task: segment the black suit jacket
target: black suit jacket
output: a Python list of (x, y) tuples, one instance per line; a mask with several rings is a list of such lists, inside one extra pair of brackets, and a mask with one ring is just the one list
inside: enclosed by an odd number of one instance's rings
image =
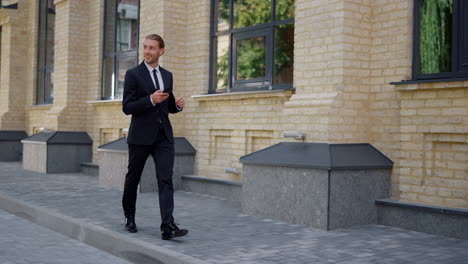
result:
[(162, 124), (167, 139), (172, 143), (174, 143), (172, 127), (168, 115), (170, 113), (175, 113), (179, 112), (176, 106), (173, 92), (173, 78), (172, 73), (161, 67), (159, 67), (164, 84), (164, 92), (169, 93), (169, 97), (164, 101), (153, 106), (150, 100), (150, 95), (155, 91), (155, 87), (146, 66), (143, 61), (141, 64), (127, 71), (125, 76), (123, 100), (123, 112), (127, 115), (132, 115), (131, 122), (127, 138), (127, 144), (146, 145), (150, 145), (154, 143), (159, 132), (159, 126)]

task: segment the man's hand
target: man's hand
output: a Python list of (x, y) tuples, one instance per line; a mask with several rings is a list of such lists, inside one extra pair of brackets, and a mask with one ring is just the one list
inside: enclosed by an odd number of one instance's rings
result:
[(156, 90), (151, 96), (152, 102), (157, 104), (162, 102), (168, 98), (169, 94), (167, 93), (165, 93), (161, 90)]
[(177, 107), (181, 109), (182, 108), (184, 107), (185, 103), (184, 99), (182, 98), (176, 98), (176, 103)]

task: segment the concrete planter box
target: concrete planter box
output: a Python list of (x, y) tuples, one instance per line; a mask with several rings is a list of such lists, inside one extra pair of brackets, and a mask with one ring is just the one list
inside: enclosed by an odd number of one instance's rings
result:
[(23, 169), (45, 173), (57, 173), (80, 172), (80, 163), (92, 162), (92, 141), (86, 132), (74, 132), (53, 131), (49, 132), (42, 132), (22, 140), (23, 146)]
[[(128, 163), (128, 146), (126, 142), (126, 138), (122, 138), (101, 146), (98, 149), (100, 159), (99, 164), (99, 184), (123, 190)], [(181, 175), (193, 175), (193, 171), (196, 151), (188, 141), (184, 138), (175, 138), (175, 156), (173, 172), (173, 185), (175, 190), (180, 189), (181, 183)], [(139, 188), (140, 192), (157, 192), (158, 188), (155, 173), (155, 163), (150, 155), (146, 162), (141, 178)]]
[(20, 141), (27, 137), (26, 132), (22, 131), (0, 131), (0, 161), (21, 161), (22, 159), (23, 146)]
[(369, 144), (336, 144), (314, 143), (281, 143), (271, 147), (240, 158), (243, 165), (242, 210), (246, 214), (269, 218), (295, 224), (300, 224), (327, 230), (377, 223), (377, 211), (375, 205), (375, 199), (389, 197), (391, 184), (390, 179), (393, 162)]

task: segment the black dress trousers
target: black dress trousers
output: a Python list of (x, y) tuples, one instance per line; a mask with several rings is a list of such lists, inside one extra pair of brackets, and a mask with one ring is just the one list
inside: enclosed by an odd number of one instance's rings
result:
[(172, 180), (174, 160), (174, 144), (169, 141), (165, 133), (161, 124), (155, 142), (151, 145), (140, 145), (128, 144), (129, 154), (128, 174), (126, 174), (124, 190), (122, 201), (125, 216), (134, 216), (136, 209), (137, 190), (147, 158), (151, 154), (155, 164), (158, 186), (159, 202), (161, 218), (161, 226), (174, 222), (173, 215), (174, 204), (173, 195), (173, 184)]

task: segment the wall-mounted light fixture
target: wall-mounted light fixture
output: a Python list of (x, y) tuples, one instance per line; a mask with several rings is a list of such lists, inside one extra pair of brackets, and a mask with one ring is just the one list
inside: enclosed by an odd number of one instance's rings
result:
[(302, 131), (283, 131), (283, 137), (288, 138), (293, 138), (297, 140), (304, 140), (305, 138), (305, 134), (302, 133)]
[(238, 169), (236, 168), (225, 168), (225, 172), (228, 173), (234, 174), (238, 174), (240, 173)]

